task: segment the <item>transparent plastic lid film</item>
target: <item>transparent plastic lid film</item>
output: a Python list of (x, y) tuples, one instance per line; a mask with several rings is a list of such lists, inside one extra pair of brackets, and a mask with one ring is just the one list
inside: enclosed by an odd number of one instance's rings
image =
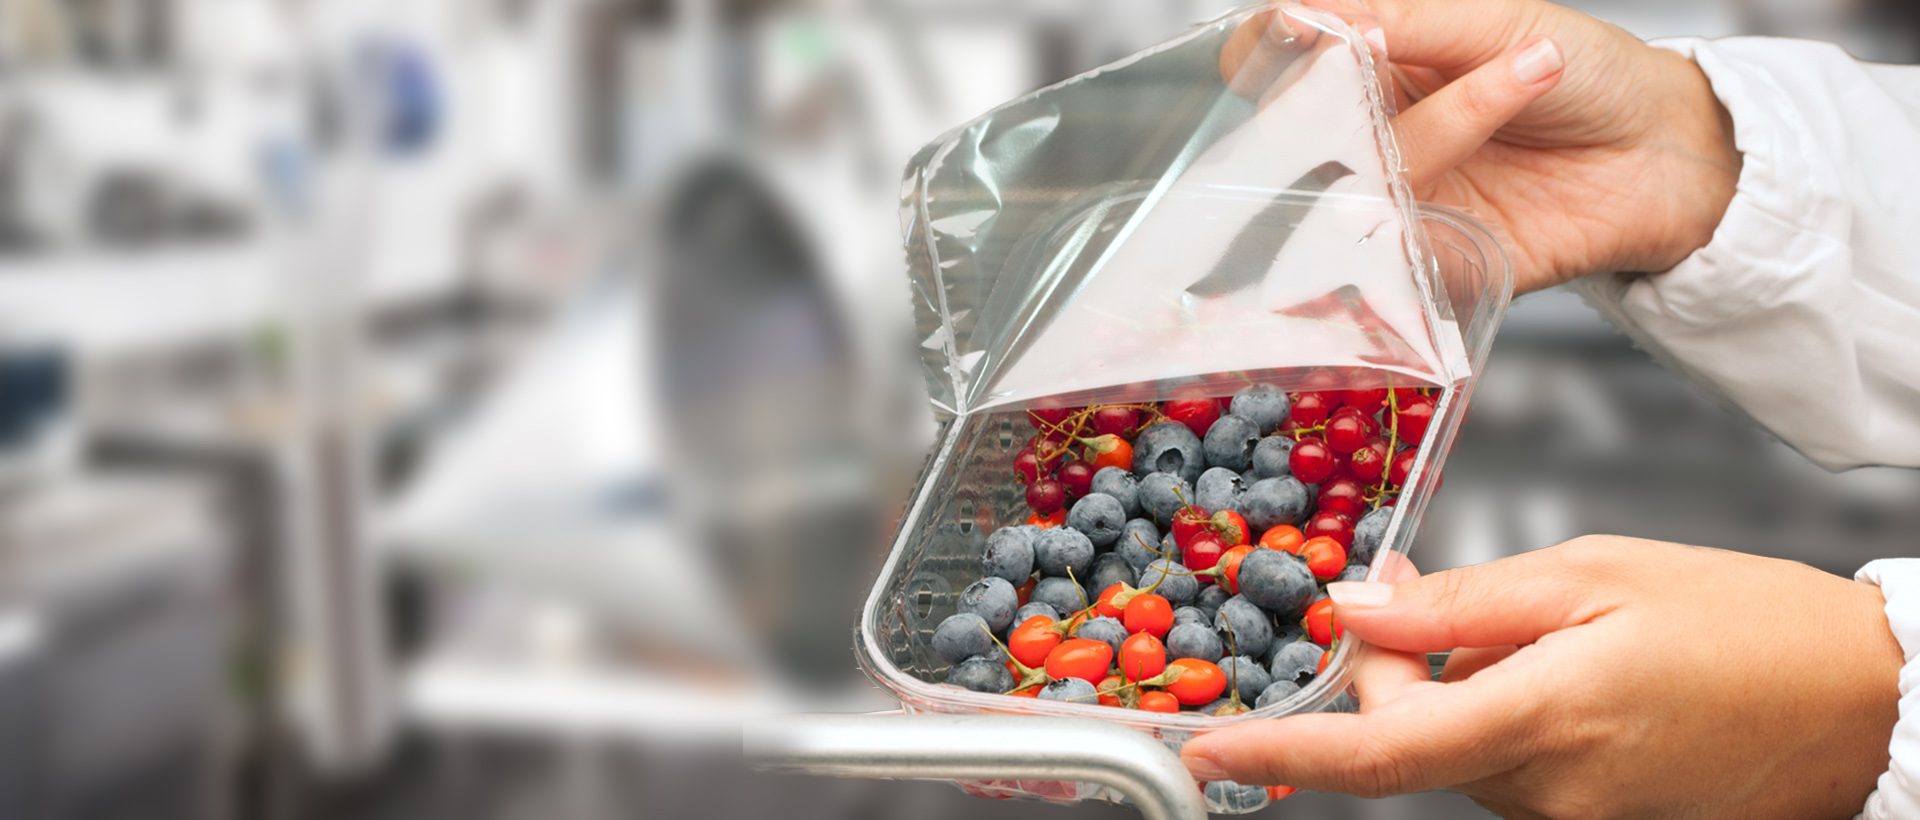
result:
[(1080, 401), (1149, 401), (1196, 377), (1251, 373), (1282, 382), (1310, 370), (1335, 369), (1350, 387), (1390, 379), (1448, 386), (1466, 377), (1470, 367), (1411, 200), (1388, 125), (1391, 113), (1367, 44), (1347, 24), (1323, 12), (1292, 5), (1251, 7), (1232, 12), (1153, 49), (1006, 104), (922, 149), (905, 178), (903, 219), (929, 392), (937, 409), (952, 414), (1018, 405), (1068, 393)]

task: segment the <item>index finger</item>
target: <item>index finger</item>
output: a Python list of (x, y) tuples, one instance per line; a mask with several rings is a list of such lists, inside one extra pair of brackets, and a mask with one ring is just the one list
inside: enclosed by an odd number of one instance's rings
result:
[(1449, 787), (1475, 782), (1520, 767), (1530, 755), (1529, 739), (1539, 710), (1536, 692), (1547, 691), (1529, 682), (1530, 673), (1496, 666), (1460, 683), (1425, 683), (1411, 686), (1390, 704), (1358, 714), (1312, 714), (1238, 725), (1189, 740), (1181, 755), (1195, 777), (1203, 781), (1226, 780), (1249, 784), (1284, 784), (1311, 790), (1332, 791), (1371, 797)]

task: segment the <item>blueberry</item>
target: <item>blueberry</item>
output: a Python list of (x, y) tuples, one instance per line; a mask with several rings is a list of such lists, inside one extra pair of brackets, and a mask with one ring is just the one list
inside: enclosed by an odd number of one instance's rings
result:
[(1018, 594), (1013, 585), (1001, 578), (989, 576), (963, 589), (959, 599), (959, 611), (976, 615), (985, 621), (995, 634), (1003, 634), (1012, 623), (1015, 610), (1019, 607)]
[(1349, 557), (1351, 563), (1362, 566), (1370, 566), (1384, 538), (1388, 524), (1391, 519), (1393, 508), (1382, 507), (1366, 513), (1355, 525), (1353, 540)]
[(1258, 810), (1268, 805), (1270, 801), (1268, 791), (1265, 787), (1244, 785), (1229, 781), (1216, 781), (1205, 785), (1203, 793), (1209, 810), (1216, 813), (1243, 814)]
[(1275, 627), (1275, 634), (1274, 643), (1266, 657), (1270, 661), (1273, 656), (1286, 645), (1299, 642), (1306, 641), (1308, 634), (1304, 624), (1297, 620), (1283, 620)]
[(1094, 686), (1087, 681), (1077, 678), (1067, 678), (1054, 681), (1046, 685), (1038, 695), (1039, 699), (1054, 701), (1081, 703), (1097, 703), (1098, 694)]
[(1192, 603), (1199, 593), (1199, 583), (1181, 563), (1163, 558), (1153, 562), (1143, 571), (1138, 585), (1143, 588), (1153, 588), (1155, 593), (1163, 597), (1175, 607)]
[(1119, 620), (1103, 616), (1090, 619), (1080, 624), (1074, 632), (1074, 637), (1101, 641), (1107, 643), (1117, 655), (1121, 645), (1130, 635)]
[(1270, 675), (1255, 659), (1246, 655), (1237, 655), (1220, 662), (1220, 667), (1227, 677), (1230, 686), (1235, 686), (1243, 703), (1253, 703), (1272, 682)]
[(1239, 511), (1240, 497), (1246, 486), (1239, 473), (1223, 467), (1213, 467), (1204, 472), (1196, 483), (1195, 504), (1209, 512), (1228, 510)]
[(1039, 580), (1030, 596), (1030, 600), (1046, 604), (1062, 614), (1078, 612), (1087, 606), (1085, 595), (1081, 587), (1071, 579), (1063, 577), (1049, 577)]
[(1229, 405), (1229, 413), (1248, 419), (1262, 432), (1275, 430), (1285, 420), (1290, 408), (1287, 394), (1276, 387), (1266, 384), (1256, 384), (1243, 389), (1232, 398)]
[(1238, 576), (1241, 596), (1265, 610), (1289, 620), (1297, 620), (1312, 601), (1317, 588), (1313, 576), (1303, 561), (1294, 555), (1276, 550), (1256, 549), (1243, 559)]
[(1164, 557), (1156, 552), (1160, 547), (1161, 535), (1158, 529), (1151, 521), (1139, 517), (1127, 522), (1116, 545), (1114, 554), (1120, 555), (1136, 571), (1143, 569), (1154, 560)]
[(1295, 443), (1290, 436), (1269, 436), (1261, 440), (1255, 447), (1251, 458), (1252, 470), (1259, 478), (1273, 478), (1291, 475), (1290, 455)]
[(1139, 482), (1138, 497), (1144, 513), (1149, 516), (1162, 528), (1170, 526), (1174, 514), (1188, 501), (1195, 497), (1190, 481), (1170, 473), (1155, 472), (1145, 476)]
[(982, 560), (983, 574), (1001, 578), (1017, 586), (1026, 582), (1034, 569), (1034, 541), (1037, 530), (1022, 527), (1004, 527), (993, 532), (988, 538)]
[(1042, 531), (1035, 540), (1036, 567), (1047, 577), (1065, 577), (1071, 572), (1074, 577), (1085, 577), (1091, 566), (1096, 550), (1087, 535), (1070, 528), (1055, 528)]
[(1127, 520), (1125, 509), (1119, 501), (1111, 496), (1097, 492), (1088, 494), (1074, 503), (1068, 514), (1067, 526), (1085, 535), (1096, 549), (1110, 549), (1119, 538)]
[(1246, 488), (1240, 497), (1240, 512), (1254, 531), (1261, 532), (1282, 524), (1297, 525), (1305, 518), (1310, 506), (1310, 497), (1305, 484), (1290, 476), (1284, 477), (1263, 479)]
[(1227, 635), (1229, 649), (1237, 654), (1258, 657), (1270, 648), (1273, 638), (1273, 630), (1269, 614), (1242, 595), (1230, 599), (1221, 606), (1214, 622), (1214, 627)]
[(1226, 415), (1217, 420), (1207, 432), (1202, 447), (1207, 464), (1213, 467), (1223, 467), (1238, 473), (1250, 468), (1252, 452), (1261, 438), (1261, 429), (1252, 421), (1237, 415)]
[(1218, 634), (1211, 628), (1205, 625), (1176, 623), (1167, 634), (1164, 643), (1168, 659), (1195, 658), (1211, 662), (1218, 662), (1224, 653), (1224, 646)]
[(1349, 564), (1337, 575), (1334, 582), (1365, 581), (1369, 570), (1368, 564)]
[(1282, 680), (1271, 683), (1259, 696), (1256, 701), (1255, 709), (1264, 708), (1282, 701), (1300, 691), (1301, 687), (1289, 681)]
[(1274, 681), (1290, 681), (1301, 687), (1311, 683), (1318, 672), (1318, 665), (1325, 651), (1321, 647), (1308, 641), (1299, 641), (1283, 645), (1275, 651), (1268, 671)]
[(1086, 581), (1086, 588), (1093, 591), (1096, 596), (1114, 584), (1121, 583), (1132, 585), (1137, 579), (1137, 575), (1126, 559), (1117, 553), (1105, 553), (1096, 557)]
[(1205, 586), (1197, 597), (1194, 606), (1204, 612), (1207, 617), (1207, 623), (1211, 624), (1222, 605), (1233, 596), (1217, 584)]
[(1211, 627), (1212, 619), (1206, 612), (1195, 606), (1183, 606), (1174, 610), (1174, 623), (1176, 627), (1182, 624), (1194, 624)]
[(988, 654), (997, 651), (989, 632), (987, 623), (977, 615), (969, 613), (958, 613), (947, 618), (938, 625), (932, 637), (932, 645), (936, 652), (948, 662), (957, 664), (971, 657)]
[(997, 694), (1005, 693), (1012, 689), (1015, 682), (1002, 661), (989, 654), (970, 658), (952, 667), (946, 679), (946, 683), (977, 692)]
[(1106, 467), (1095, 473), (1090, 486), (1091, 492), (1111, 496), (1120, 502), (1128, 518), (1139, 518), (1142, 514), (1142, 508), (1138, 495), (1139, 481), (1132, 473), (1122, 467)]
[(1053, 621), (1058, 621), (1061, 617), (1061, 612), (1050, 604), (1037, 601), (1031, 601), (1020, 608), (1014, 613), (1013, 624), (1018, 625), (1024, 623), (1035, 615), (1043, 615)]
[(1182, 423), (1171, 421), (1164, 421), (1149, 426), (1140, 432), (1134, 443), (1134, 472), (1143, 478), (1152, 473), (1161, 472), (1174, 474), (1188, 482), (1195, 480), (1206, 466), (1201, 439)]

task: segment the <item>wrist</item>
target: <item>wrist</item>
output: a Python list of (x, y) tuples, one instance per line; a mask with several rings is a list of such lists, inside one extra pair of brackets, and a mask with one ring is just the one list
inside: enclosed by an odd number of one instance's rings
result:
[(1660, 177), (1654, 177), (1675, 210), (1665, 215), (1671, 229), (1644, 270), (1664, 271), (1675, 267), (1711, 242), (1736, 193), (1744, 161), (1737, 145), (1733, 117), (1716, 93), (1706, 73), (1690, 57), (1661, 49), (1655, 49), (1667, 90), (1647, 133), (1663, 159)]

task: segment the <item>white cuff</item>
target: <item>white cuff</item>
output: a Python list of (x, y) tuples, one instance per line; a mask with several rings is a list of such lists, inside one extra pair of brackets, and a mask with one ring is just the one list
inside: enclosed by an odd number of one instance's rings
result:
[(1881, 775), (1858, 818), (1873, 820), (1920, 817), (1920, 664), (1915, 661), (1920, 655), (1920, 559), (1885, 559), (1869, 563), (1856, 573), (1856, 580), (1879, 586), (1886, 601), (1885, 609), (1891, 630), (1902, 648), (1905, 661), (1899, 677), (1899, 715), (1890, 746), (1891, 761), (1889, 770)]

